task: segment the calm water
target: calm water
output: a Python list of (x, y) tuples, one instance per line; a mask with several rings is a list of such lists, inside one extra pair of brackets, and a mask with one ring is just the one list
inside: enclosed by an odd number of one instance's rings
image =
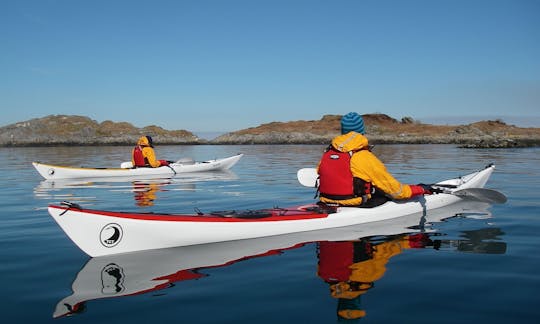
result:
[[(103, 323), (107, 322), (152, 323), (338, 323), (337, 308), (357, 309), (349, 314), (362, 316), (361, 323), (536, 323), (540, 317), (539, 234), (540, 149), (474, 150), (445, 145), (376, 146), (375, 151), (395, 176), (403, 182), (427, 183), (468, 173), (493, 162), (497, 168), (487, 186), (505, 193), (509, 200), (503, 205), (467, 204), (427, 214), (427, 221), (416, 214), (406, 220), (418, 231), (404, 230), (390, 233), (395, 224), (385, 224), (372, 230), (372, 237), (361, 240), (361, 228), (303, 236), (293, 236), (183, 248), (104, 258), (89, 258), (68, 239), (45, 210), (48, 204), (68, 200), (93, 208), (132, 211), (193, 213), (195, 208), (205, 211), (289, 206), (313, 201), (313, 189), (301, 187), (296, 181), (296, 169), (316, 165), (323, 146), (163, 146), (157, 148), (159, 157), (170, 159), (190, 157), (200, 160), (224, 157), (241, 152), (246, 155), (230, 172), (199, 177), (187, 176), (149, 183), (115, 182), (44, 182), (30, 164), (35, 161), (78, 166), (115, 167), (128, 158), (131, 147), (15, 148), (0, 148), (0, 170), (2, 202), (0, 234), (1, 322), (6, 323)], [(347, 272), (339, 263), (340, 257), (354, 249), (354, 272)], [(74, 311), (72, 316), (61, 315)]]

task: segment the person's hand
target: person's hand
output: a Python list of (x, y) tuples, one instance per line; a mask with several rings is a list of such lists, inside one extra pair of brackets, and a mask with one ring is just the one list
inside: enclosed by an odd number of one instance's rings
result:
[(169, 162), (165, 160), (159, 160), (161, 166), (168, 166), (169, 164)]
[(442, 189), (434, 187), (430, 185), (422, 184), (423, 183), (417, 185), (423, 188), (424, 192), (423, 194), (428, 195), (442, 193), (443, 191)]
[(411, 197), (413, 197), (421, 195), (430, 195), (436, 193), (441, 193), (442, 191), (441, 189), (435, 188), (430, 185), (422, 184), (419, 184), (415, 185), (409, 185), (411, 189)]

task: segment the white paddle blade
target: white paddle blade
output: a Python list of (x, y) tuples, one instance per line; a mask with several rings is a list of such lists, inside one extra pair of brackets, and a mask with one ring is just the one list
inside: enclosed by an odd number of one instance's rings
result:
[(301, 185), (308, 187), (317, 187), (318, 185), (318, 174), (316, 169), (314, 168), (303, 168), (299, 170), (298, 169), (297, 176), (298, 180)]
[(132, 162), (130, 161), (128, 162), (123, 162), (120, 164), (120, 168), (129, 169), (127, 168), (132, 168), (133, 166)]
[(176, 161), (175, 163), (178, 164), (187, 165), (191, 165), (195, 164), (195, 160), (193, 158), (189, 157), (185, 158), (182, 158)]

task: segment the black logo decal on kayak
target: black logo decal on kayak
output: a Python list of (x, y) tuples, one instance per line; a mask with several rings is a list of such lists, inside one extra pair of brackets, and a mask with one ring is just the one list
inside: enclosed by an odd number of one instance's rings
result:
[(330, 155), (330, 159), (336, 160), (340, 158), (339, 155), (335, 154), (331, 154), (333, 155)]
[(55, 170), (52, 168), (51, 168), (48, 170), (48, 174), (52, 176), (53, 174), (54, 176)]
[(103, 227), (100, 233), (100, 241), (104, 246), (109, 248), (112, 247), (116, 246), (121, 240), (123, 235), (123, 233), (122, 229), (120, 225), (114, 223), (110, 223)]
[(114, 263), (110, 263), (103, 268), (101, 273), (102, 285), (102, 293), (105, 295), (112, 295), (120, 293), (125, 290), (124, 283), (124, 277), (125, 277), (123, 269), (118, 265)]

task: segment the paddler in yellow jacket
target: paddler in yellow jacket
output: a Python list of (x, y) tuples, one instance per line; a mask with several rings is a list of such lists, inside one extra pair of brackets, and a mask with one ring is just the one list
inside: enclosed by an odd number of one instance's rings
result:
[(165, 160), (157, 160), (155, 154), (153, 147), (153, 139), (149, 136), (143, 136), (139, 138), (139, 139), (135, 147), (132, 152), (132, 161), (133, 167), (152, 167), (154, 168), (162, 166), (168, 166), (169, 162)]
[(320, 160), (318, 169), (320, 201), (324, 203), (333, 203), (345, 206), (361, 206), (370, 207), (379, 205), (390, 199), (408, 199), (415, 196), (434, 193), (435, 189), (425, 185), (413, 185), (403, 184), (398, 181), (389, 173), (384, 165), (370, 150), (367, 139), (365, 135), (363, 117), (353, 111), (341, 117), (341, 135), (334, 138)]

